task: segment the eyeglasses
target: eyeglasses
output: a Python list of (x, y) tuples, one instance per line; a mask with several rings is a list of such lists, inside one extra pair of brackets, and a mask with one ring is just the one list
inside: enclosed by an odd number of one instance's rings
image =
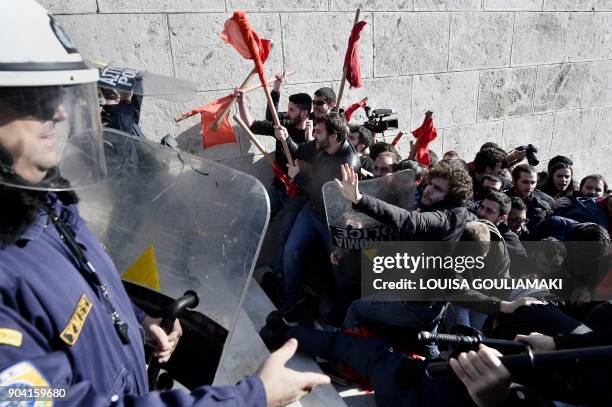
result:
[(313, 104), (317, 106), (322, 106), (326, 104), (328, 102), (326, 101), (317, 100), (313, 101)]

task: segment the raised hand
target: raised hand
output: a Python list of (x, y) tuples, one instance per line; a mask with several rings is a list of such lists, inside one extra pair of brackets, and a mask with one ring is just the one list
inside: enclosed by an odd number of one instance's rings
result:
[(341, 168), (342, 176), (342, 181), (335, 179), (336, 184), (344, 197), (354, 203), (361, 201), (362, 195), (358, 189), (358, 178), (355, 172), (353, 167), (349, 164), (342, 164)]

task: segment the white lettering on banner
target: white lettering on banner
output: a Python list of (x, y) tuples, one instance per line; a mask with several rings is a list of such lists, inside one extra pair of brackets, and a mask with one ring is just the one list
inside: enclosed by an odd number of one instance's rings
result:
[(134, 79), (137, 75), (139, 71), (134, 70), (129, 68), (123, 68), (111, 66), (109, 65), (102, 70), (99, 81), (107, 84), (113, 87), (118, 87), (125, 90), (131, 90), (134, 86)]

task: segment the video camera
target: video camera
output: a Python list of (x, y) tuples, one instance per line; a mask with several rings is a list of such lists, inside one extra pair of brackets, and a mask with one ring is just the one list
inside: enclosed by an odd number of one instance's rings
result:
[(385, 120), (385, 118), (390, 116), (396, 114), (395, 109), (377, 109), (373, 110), (369, 107), (365, 105), (364, 109), (369, 120), (363, 124), (368, 129), (373, 133), (382, 133), (389, 129), (398, 129), (398, 118), (390, 118)]
[(536, 166), (540, 163), (536, 154), (538, 152), (538, 148), (532, 144), (527, 144), (529, 145), (520, 146), (515, 149), (518, 151), (525, 151), (526, 153), (526, 157), (529, 164), (529, 165)]

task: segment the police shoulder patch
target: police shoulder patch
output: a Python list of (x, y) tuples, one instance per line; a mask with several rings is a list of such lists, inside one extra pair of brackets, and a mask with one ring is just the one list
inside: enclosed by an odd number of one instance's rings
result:
[(60, 339), (70, 346), (74, 345), (77, 341), (89, 313), (93, 305), (84, 293), (80, 298), (70, 320), (60, 335)]
[(22, 333), (14, 329), (8, 328), (0, 328), (0, 345), (6, 345), (16, 347), (21, 347), (22, 343), (23, 335)]

